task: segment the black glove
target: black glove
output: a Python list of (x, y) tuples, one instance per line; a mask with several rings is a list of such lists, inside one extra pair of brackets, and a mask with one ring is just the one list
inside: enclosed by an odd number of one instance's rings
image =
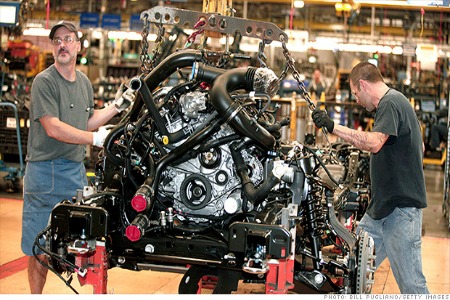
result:
[(329, 133), (332, 133), (334, 128), (334, 121), (328, 116), (326, 111), (318, 108), (316, 108), (312, 113), (312, 117), (313, 121), (318, 128), (320, 128), (325, 127)]

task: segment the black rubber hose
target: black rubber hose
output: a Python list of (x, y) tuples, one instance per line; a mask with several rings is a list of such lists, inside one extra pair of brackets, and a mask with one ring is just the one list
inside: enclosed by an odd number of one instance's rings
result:
[(104, 151), (106, 156), (114, 165), (118, 166), (122, 166), (124, 163), (124, 159), (116, 156), (111, 152), (111, 150), (115, 141), (115, 140), (119, 139), (120, 136), (124, 134), (125, 124), (127, 123), (121, 123), (114, 127), (110, 132), (106, 138), (104, 144)]
[(264, 149), (269, 150), (273, 148), (275, 144), (275, 139), (266, 129), (250, 118), (248, 114), (243, 110), (241, 105), (230, 96), (230, 93), (239, 89), (244, 89), (250, 92), (253, 88), (253, 80), (256, 69), (252, 67), (247, 68), (241, 68), (229, 70), (216, 78), (210, 92), (211, 102), (222, 117), (223, 121), (228, 122), (233, 129), (242, 135), (250, 138)]
[(240, 136), (235, 134), (227, 136), (226, 136), (205, 144), (201, 145), (196, 152), (201, 153), (207, 151), (211, 149), (219, 146), (236, 140), (240, 138)]
[[(216, 119), (214, 122), (207, 126), (197, 133), (193, 135), (188, 139), (181, 145), (172, 151), (168, 153), (157, 162), (156, 167), (154, 171), (154, 176), (148, 176), (141, 188), (145, 186), (151, 187), (153, 191), (157, 191), (159, 186), (160, 177), (162, 173), (169, 164), (183, 156), (187, 152), (193, 148), (196, 145), (200, 144), (210, 137), (220, 126), (220, 119)], [(148, 214), (153, 210), (154, 200), (142, 213)]]
[(150, 94), (173, 73), (179, 68), (191, 67), (194, 62), (202, 60), (203, 56), (200, 51), (192, 50), (184, 50), (182, 51), (176, 52), (168, 56), (162, 61), (144, 78), (139, 78), (142, 81), (141, 88), (130, 112), (129, 111), (130, 120), (135, 121), (138, 117), (143, 105), (148, 105), (150, 100), (146, 100), (146, 96), (141, 93), (145, 86), (144, 92)]
[(196, 62), (203, 60), (203, 56), (200, 51), (192, 50), (183, 50), (172, 54), (167, 57), (147, 75), (144, 79), (146, 86), (152, 91), (156, 88), (163, 82), (173, 73), (179, 68), (190, 67)]
[(224, 74), (227, 71), (224, 69), (215, 67), (206, 65), (207, 64), (199, 63), (194, 63), (192, 74), (193, 79), (197, 80), (198, 81), (203, 81), (209, 83), (213, 83), (214, 80), (220, 75)]
[(245, 199), (243, 200), (249, 201), (256, 206), (265, 198), (273, 187), (282, 181), (276, 177), (271, 173), (265, 181), (256, 189), (248, 174), (248, 170), (244, 160), (240, 152), (240, 148), (237, 148), (237, 143), (233, 143), (230, 148), (231, 154), (236, 167), (236, 172), (241, 181), (242, 187), (244, 193)]

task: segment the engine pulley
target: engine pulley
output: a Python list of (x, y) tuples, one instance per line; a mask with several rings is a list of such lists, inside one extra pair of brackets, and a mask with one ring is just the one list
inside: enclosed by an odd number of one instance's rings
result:
[(208, 151), (204, 152), (199, 155), (199, 160), (202, 166), (209, 169), (216, 168), (221, 162), (221, 152), (220, 148), (213, 148)]
[(226, 184), (228, 182), (229, 178), (229, 176), (227, 172), (223, 170), (221, 170), (216, 173), (215, 178), (217, 184), (222, 186)]
[(211, 188), (212, 190), (211, 184), (208, 179), (203, 176), (196, 174), (192, 174), (184, 179), (181, 185), (180, 196), (182, 203), (187, 207), (193, 210), (197, 210), (203, 208), (211, 201), (212, 197)]

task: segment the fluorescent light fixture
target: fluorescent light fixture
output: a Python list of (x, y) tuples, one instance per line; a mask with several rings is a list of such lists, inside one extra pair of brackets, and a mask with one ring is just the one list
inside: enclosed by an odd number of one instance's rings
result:
[(376, 45), (351, 43), (345, 43), (336, 38), (318, 37), (315, 42), (310, 42), (305, 45), (309, 48), (312, 48), (318, 50), (344, 51), (347, 52), (361, 52), (372, 53), (376, 52), (386, 54), (391, 54), (399, 55), (403, 54), (403, 50), (401, 46)]
[[(142, 40), (142, 36), (140, 33), (132, 31), (109, 31), (108, 34), (108, 39), (113, 39), (132, 40)], [(155, 41), (156, 39), (156, 34), (149, 34), (148, 36), (148, 40), (151, 41)]]
[(295, 0), (294, 3), (294, 7), (297, 8), (303, 8), (305, 3), (303, 2), (305, 1)]
[[(40, 28), (30, 27), (32, 28), (27, 28), (23, 31), (23, 35), (32, 36), (46, 36), (48, 37), (50, 33), (50, 29), (45, 29), (41, 27)], [(82, 34), (79, 30), (78, 32), (78, 37), (81, 38), (82, 36)]]
[[(448, 4), (447, 0), (356, 0), (357, 3), (363, 5), (376, 5), (380, 6), (384, 5), (389, 6), (417, 6), (421, 7), (426, 6), (441, 6), (445, 5), (447, 8)], [(340, 2), (342, 0), (325, 0), (321, 0), (322, 3), (336, 4), (337, 2), (338, 1)]]
[[(430, 6), (439, 7), (437, 6), (449, 7), (448, 1), (444, 0), (358, 0), (358, 3), (368, 5), (378, 5), (399, 6), (415, 6), (419, 7)], [(323, 1), (327, 1), (329, 0), (325, 0)]]
[(392, 53), (392, 54), (397, 55), (402, 55), (403, 53), (403, 48), (400, 46), (395, 46), (394, 48), (393, 46)]
[(23, 31), (23, 35), (34, 36), (46, 36), (48, 37), (50, 33), (50, 29), (38, 28), (28, 28)]
[(407, 3), (413, 5), (430, 6), (443, 6), (443, 0), (407, 0)]
[(124, 39), (133, 40), (139, 40), (141, 39), (141, 35), (135, 32), (117, 31), (109, 31), (108, 34), (108, 39), (117, 39), (126, 40)]
[(96, 30), (92, 31), (92, 33), (91, 38), (94, 39), (101, 39), (103, 35), (102, 31)]

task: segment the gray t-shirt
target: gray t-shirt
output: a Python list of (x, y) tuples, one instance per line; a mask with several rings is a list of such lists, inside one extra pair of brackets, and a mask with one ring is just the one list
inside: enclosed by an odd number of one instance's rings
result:
[(68, 144), (49, 137), (39, 121), (40, 118), (46, 115), (57, 117), (63, 122), (82, 130), (87, 130), (87, 123), (94, 111), (93, 87), (86, 75), (78, 70), (76, 73), (76, 80), (73, 82), (66, 80), (57, 70), (53, 64), (51, 66), (36, 76), (31, 87), (30, 124), (27, 148), (27, 161), (41, 161), (52, 160), (62, 158), (78, 162), (84, 161), (85, 155), (85, 145)]
[(387, 216), (397, 207), (412, 207), (423, 208), (427, 207), (425, 183), (423, 168), (423, 149), (420, 125), (417, 117), (411, 105), (405, 96), (396, 90), (390, 89), (381, 100), (377, 108), (374, 118), (374, 126), (372, 131), (387, 134), (389, 138), (379, 152), (371, 155), (370, 170), (372, 195), (367, 212), (373, 219), (381, 219)]

